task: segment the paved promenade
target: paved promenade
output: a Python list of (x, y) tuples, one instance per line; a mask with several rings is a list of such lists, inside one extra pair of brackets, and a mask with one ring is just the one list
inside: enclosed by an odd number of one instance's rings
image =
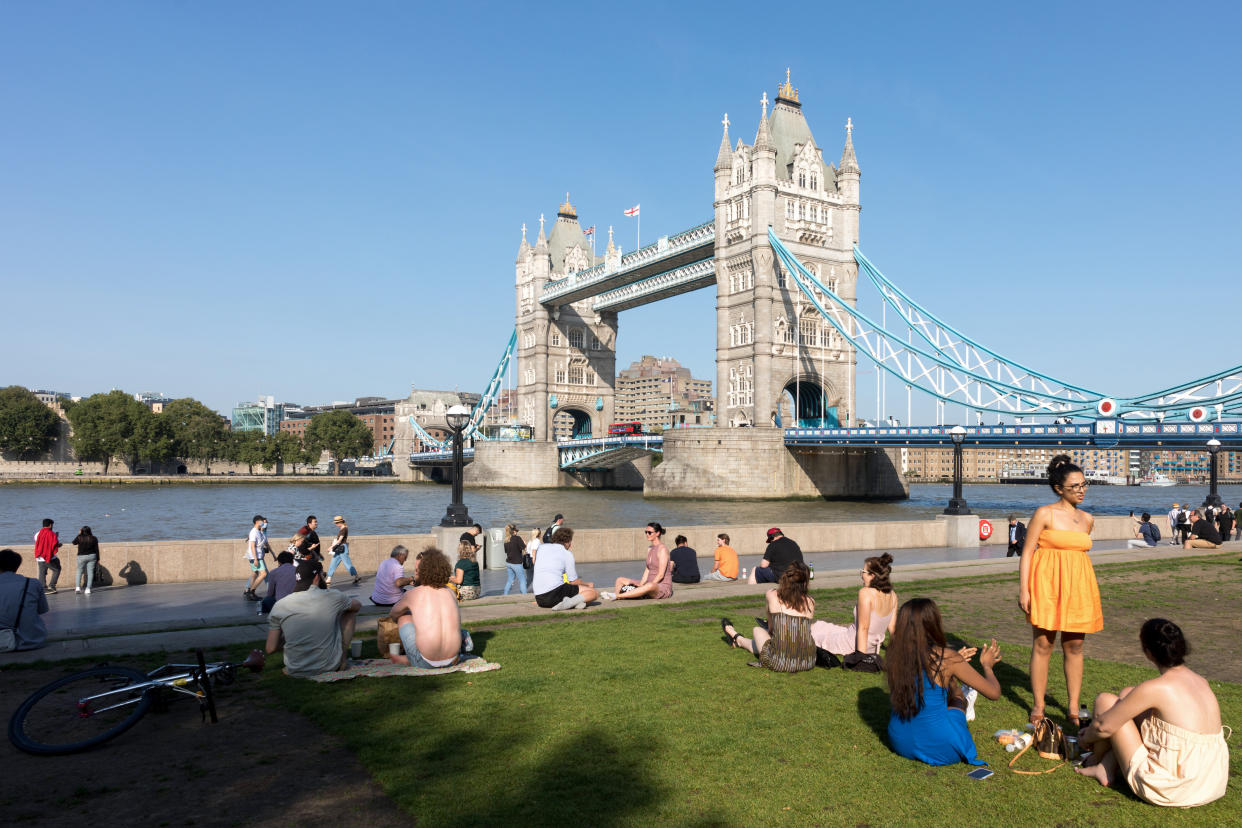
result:
[[(242, 583), (201, 582), (136, 586), (117, 586), (95, 590), (90, 597), (64, 589), (48, 597), (52, 610), (43, 617), (49, 628), (49, 645), (40, 650), (0, 654), (0, 664), (90, 656), (110, 656), (160, 651), (184, 651), (199, 647), (259, 641), (266, 637), (267, 619), (254, 614), (257, 604), (241, 598)], [(1004, 547), (894, 549), (894, 583), (937, 578), (961, 578), (1017, 572), (1019, 557), (1006, 558)], [(484, 598), (461, 605), (463, 621), (469, 625), (516, 616), (546, 616), (550, 613), (535, 606), (531, 595), (502, 595), (506, 572), (483, 570), (482, 577)], [(815, 588), (858, 586), (858, 569), (865, 556), (882, 553), (841, 552), (811, 554), (806, 557), (816, 568)], [(1105, 541), (1093, 548), (1092, 557), (1096, 564), (1205, 555), (1205, 550), (1186, 550), (1166, 544), (1150, 549), (1126, 549), (1123, 542)], [(707, 582), (695, 585), (674, 585), (675, 593), (669, 601), (677, 603), (763, 593), (769, 585)], [(642, 561), (582, 565), (579, 575), (609, 589), (618, 576), (641, 577)], [(364, 604), (357, 629), (371, 631), (385, 610), (369, 604), (373, 581), (369, 576), (356, 588), (346, 580), (334, 587), (359, 599)], [(603, 602), (609, 610), (651, 605), (644, 601)], [(743, 555), (742, 565), (752, 569), (760, 558)], [(711, 558), (699, 558), (703, 573), (711, 570)], [(1242, 543), (1229, 543), (1224, 554), (1236, 554)]]

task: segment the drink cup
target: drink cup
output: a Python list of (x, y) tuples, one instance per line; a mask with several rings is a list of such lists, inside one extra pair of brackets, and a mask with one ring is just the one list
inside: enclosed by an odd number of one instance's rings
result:
[(401, 655), (401, 644), (398, 642), (392, 642), (389, 646), (389, 654), (394, 656)]
[(350, 648), (350, 653), (352, 658), (357, 659), (361, 657), (362, 643), (358, 638), (351, 641)]

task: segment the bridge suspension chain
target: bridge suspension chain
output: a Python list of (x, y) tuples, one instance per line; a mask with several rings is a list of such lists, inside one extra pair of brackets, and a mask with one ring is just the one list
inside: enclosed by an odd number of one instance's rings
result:
[[(939, 351), (929, 351), (900, 339), (852, 307), (810, 273), (769, 229), (769, 240), (786, 271), (815, 308), (844, 338), (881, 368), (913, 386), (942, 400), (959, 404), (978, 411), (1005, 411), (1024, 416), (1095, 416), (1094, 403), (1067, 398), (1038, 388), (1013, 387), (989, 375), (973, 372)], [(830, 300), (827, 305), (820, 301), (820, 295)]]

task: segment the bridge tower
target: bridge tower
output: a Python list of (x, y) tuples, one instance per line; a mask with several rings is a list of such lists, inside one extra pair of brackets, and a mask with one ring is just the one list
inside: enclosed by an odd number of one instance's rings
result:
[(739, 141), (731, 147), (727, 115), (715, 167), (715, 254), (717, 285), (717, 413), (719, 427), (827, 425), (850, 423), (856, 360), (853, 350), (819, 314), (782, 270), (766, 237), (769, 226), (807, 267), (842, 298), (855, 303), (857, 270), (851, 248), (858, 242), (860, 173), (852, 142), (852, 121), (846, 124), (846, 139), (839, 165), (826, 160), (806, 121), (799, 97), (787, 73), (769, 117), (766, 92), (761, 101), (761, 117), (753, 146)]
[(548, 309), (538, 299), (547, 281), (564, 278), (620, 255), (610, 237), (605, 257), (595, 257), (567, 193), (550, 234), (546, 234), (543, 215), (535, 245), (528, 243), (524, 224), (516, 264), (517, 377), (515, 389), (519, 422), (533, 426), (535, 441), (555, 441), (559, 431), (564, 436), (604, 435), (613, 416), (617, 314), (612, 312), (595, 313), (589, 299)]

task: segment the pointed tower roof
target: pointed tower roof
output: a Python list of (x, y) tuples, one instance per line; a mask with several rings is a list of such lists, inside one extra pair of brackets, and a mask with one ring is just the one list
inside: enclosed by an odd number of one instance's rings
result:
[(761, 120), (757, 132), (754, 144), (755, 151), (771, 151), (775, 150), (772, 139), (767, 113), (768, 99), (765, 91), (761, 100), (762, 111)]
[(846, 130), (847, 136), (841, 159), (840, 168), (843, 171), (860, 172), (852, 140), (852, 133), (854, 126), (852, 123), (852, 118), (847, 118)]
[(521, 227), (521, 242), (519, 248), (519, 257), (523, 256), (532, 248), (527, 239), (527, 227), (524, 222)]
[(802, 111), (798, 96), (798, 90), (793, 88), (790, 81), (790, 74), (787, 68), (786, 81), (780, 86), (770, 121), (772, 141), (777, 153), (776, 172), (778, 178), (787, 180), (791, 178), (790, 167), (794, 161), (797, 145), (818, 147)]
[(729, 121), (727, 113), (725, 113), (722, 122), (724, 128), (722, 140), (714, 170), (718, 171), (730, 169), (732, 164), (730, 148), (730, 142), (728, 129)]
[(590, 256), (591, 246), (579, 224), (576, 211), (569, 199), (567, 192), (565, 201), (559, 208), (556, 221), (548, 238), (548, 248), (554, 271), (563, 272), (566, 253), (577, 245)]
[(544, 214), (541, 213), (539, 221), (540, 221), (540, 228), (536, 244), (536, 250), (546, 253), (548, 248), (547, 239), (545, 232), (545, 219)]

